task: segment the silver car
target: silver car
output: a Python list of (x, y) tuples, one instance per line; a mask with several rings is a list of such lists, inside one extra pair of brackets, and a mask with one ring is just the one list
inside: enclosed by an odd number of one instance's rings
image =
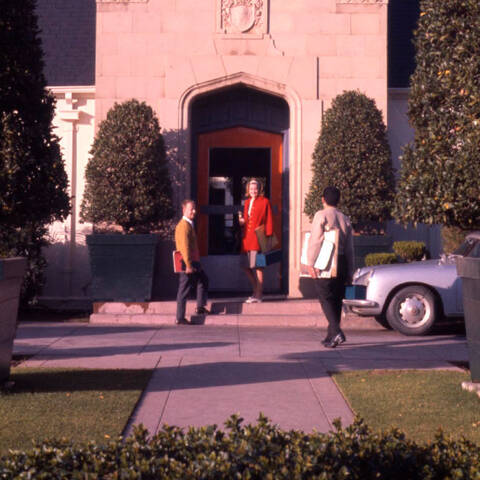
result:
[(462, 292), (461, 279), (457, 274), (455, 258), (459, 256), (480, 257), (480, 232), (475, 232), (468, 235), (462, 245), (452, 254), (447, 256), (443, 255), (438, 259), (399, 264), (380, 265), (356, 269), (353, 280), (354, 288), (350, 287), (343, 302), (347, 309), (360, 316), (373, 316), (383, 325), (394, 329), (406, 335), (423, 335), (429, 332), (438, 319), (444, 317), (463, 317)]

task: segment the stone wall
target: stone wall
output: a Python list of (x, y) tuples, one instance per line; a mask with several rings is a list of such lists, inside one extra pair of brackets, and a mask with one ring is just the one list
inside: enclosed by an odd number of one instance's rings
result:
[[(167, 145), (175, 155), (174, 161), (179, 162), (188, 170), (192, 155), (190, 151), (189, 109), (195, 96), (240, 83), (283, 97), (289, 105), (291, 120), (288, 146), (290, 198), (290, 293), (296, 294), (301, 243), (300, 232), (308, 228), (308, 219), (302, 215), (304, 198), (309, 186), (311, 175), (311, 156), (320, 128), (322, 111), (329, 107), (331, 100), (344, 90), (358, 89), (374, 99), (387, 121), (387, 2), (382, 0), (247, 0), (240, 2), (229, 0), (202, 1), (188, 0), (162, 0), (130, 1), (97, 0), (96, 118), (101, 121), (114, 103), (134, 97), (147, 102), (157, 111), (161, 126), (168, 132), (173, 144)], [(183, 187), (187, 196), (191, 184), (187, 181)]]

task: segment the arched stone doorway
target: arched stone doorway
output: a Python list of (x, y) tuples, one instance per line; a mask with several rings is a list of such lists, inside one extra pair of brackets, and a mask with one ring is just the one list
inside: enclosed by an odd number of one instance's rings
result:
[(204, 94), (192, 101), (191, 110), (192, 194), (197, 200), (199, 213), (197, 220), (202, 262), (210, 278), (210, 290), (214, 292), (249, 292), (249, 284), (240, 267), (240, 238), (241, 232), (236, 214), (244, 200), (244, 188), (246, 180), (253, 176), (262, 178), (265, 183), (266, 196), (270, 199), (274, 212), (275, 233), (280, 240), (283, 257), (282, 262), (268, 267), (265, 273), (265, 292), (286, 293), (288, 289), (288, 156), (289, 106), (283, 99), (242, 85), (237, 85)]

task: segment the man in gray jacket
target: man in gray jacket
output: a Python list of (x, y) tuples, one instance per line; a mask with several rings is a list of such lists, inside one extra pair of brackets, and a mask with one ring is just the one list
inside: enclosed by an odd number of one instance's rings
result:
[[(340, 199), (340, 191), (335, 187), (325, 187), (322, 196), (323, 209), (316, 212), (312, 224), (312, 228), (307, 253), (307, 263), (310, 275), (314, 279), (321, 306), (328, 322), (327, 336), (323, 341), (324, 347), (333, 348), (347, 340), (340, 326), (342, 303), (346, 284), (351, 283), (354, 267), (353, 230), (349, 218), (336, 208)], [(320, 278), (320, 271), (313, 266), (319, 254), (324, 237), (324, 232), (331, 229), (338, 229), (339, 233), (338, 252), (337, 275), (330, 278)]]

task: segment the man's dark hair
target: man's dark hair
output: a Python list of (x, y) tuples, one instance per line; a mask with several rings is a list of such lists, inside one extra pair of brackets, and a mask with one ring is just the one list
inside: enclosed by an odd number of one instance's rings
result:
[(182, 210), (183, 211), (187, 205), (187, 204), (191, 203), (195, 205), (197, 203), (194, 200), (190, 199), (184, 199), (181, 204)]
[(327, 205), (332, 206), (337, 206), (339, 202), (340, 198), (340, 192), (338, 188), (331, 186), (327, 186), (324, 190), (322, 195)]

